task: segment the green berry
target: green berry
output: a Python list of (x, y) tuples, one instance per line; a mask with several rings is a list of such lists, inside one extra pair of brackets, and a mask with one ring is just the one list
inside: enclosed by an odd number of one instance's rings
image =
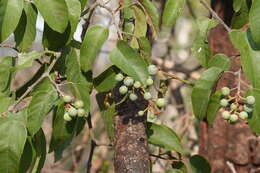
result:
[(236, 122), (238, 120), (238, 116), (235, 114), (231, 114), (230, 117), (230, 121), (232, 122)]
[(137, 100), (137, 98), (138, 98), (136, 94), (132, 93), (131, 93), (129, 97), (131, 101), (132, 100), (133, 101)]
[(122, 85), (119, 89), (120, 94), (126, 94), (128, 90), (128, 88), (127, 87), (123, 85), (123, 87)]
[(149, 92), (145, 92), (144, 95), (144, 99), (147, 100), (151, 99), (152, 97), (151, 93)]
[(254, 110), (252, 108), (246, 105), (244, 105), (244, 111), (248, 112), (246, 113), (250, 113)]
[(140, 88), (141, 87), (141, 83), (139, 81), (135, 81), (134, 84), (135, 89), (136, 88)]
[(126, 77), (124, 80), (124, 85), (128, 86), (132, 86), (134, 82), (134, 80), (130, 77)]
[(255, 97), (253, 96), (248, 96), (246, 99), (248, 104), (253, 105), (255, 102)]
[(65, 103), (69, 103), (72, 102), (73, 98), (70, 96), (69, 95), (65, 95), (63, 98), (63, 99)]
[(144, 111), (138, 111), (138, 115), (141, 116), (145, 115), (144, 114)]
[(234, 103), (232, 103), (230, 107), (232, 110), (236, 110), (238, 108), (236, 104)]
[(156, 105), (161, 108), (165, 106), (166, 106), (166, 100), (163, 98), (159, 98), (158, 100), (157, 98)]
[(81, 100), (77, 100), (74, 104), (75, 107), (78, 108), (82, 108), (84, 106), (84, 102)]
[(65, 121), (71, 121), (72, 119), (69, 114), (70, 113), (66, 112), (65, 113), (63, 117)]
[(240, 119), (244, 120), (248, 118), (248, 113), (244, 111), (243, 111), (239, 113), (239, 118), (242, 118)]
[(148, 67), (148, 71), (150, 75), (154, 75), (158, 72), (158, 68), (154, 65), (149, 65)]
[(230, 89), (228, 87), (224, 87), (221, 89), (222, 95), (227, 96), (230, 94)]
[(76, 116), (78, 112), (76, 111), (78, 110), (73, 107), (70, 107), (68, 111), (69, 115), (72, 116)]
[(124, 78), (123, 74), (122, 73), (118, 73), (115, 77), (115, 80), (119, 82), (123, 80)]
[(153, 80), (150, 76), (146, 81), (146, 84), (149, 86), (153, 84)]
[(79, 117), (82, 117), (86, 115), (86, 111), (83, 109), (81, 108), (77, 110), (78, 112), (77, 113)]
[(220, 104), (223, 108), (224, 107), (228, 106), (229, 103), (227, 99), (222, 99), (220, 100)]
[(230, 119), (230, 115), (231, 116), (229, 112), (228, 111), (224, 111), (222, 114), (222, 118), (226, 120)]

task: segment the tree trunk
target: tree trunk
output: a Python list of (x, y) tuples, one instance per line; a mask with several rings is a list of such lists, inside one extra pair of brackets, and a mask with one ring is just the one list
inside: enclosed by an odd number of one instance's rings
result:
[[(240, 121), (234, 125), (231, 125), (222, 119), (220, 113), (218, 113), (212, 127), (205, 122), (200, 123), (200, 139), (199, 143), (200, 147), (200, 154), (206, 157), (209, 161), (212, 167), (212, 173), (260, 173), (260, 138), (256, 134), (252, 133), (248, 126), (244, 121)], [(222, 25), (218, 25), (217, 27), (211, 30), (209, 37), (209, 43), (213, 54), (222, 53), (230, 57), (232, 61), (230, 71), (238, 71), (241, 67), (239, 53), (232, 45), (228, 37), (228, 34)], [(229, 25), (233, 14), (232, 7), (232, 1), (220, 0), (213, 0), (212, 7), (223, 20)], [(233, 88), (237, 86), (237, 79), (232, 73), (225, 73), (218, 82), (216, 90), (226, 86)], [(245, 91), (245, 88), (241, 89)]]
[[(118, 115), (114, 119), (114, 126), (116, 131), (115, 136), (115, 141), (114, 145), (115, 149), (114, 163), (115, 171), (117, 173), (150, 173), (150, 159), (149, 155), (147, 138), (146, 131), (146, 116), (141, 117), (137, 115), (137, 112), (146, 108), (149, 102), (145, 101), (139, 94), (139, 99), (134, 102), (128, 99), (124, 102), (117, 106), (116, 108)], [(123, 98), (118, 95), (116, 97), (118, 101)]]

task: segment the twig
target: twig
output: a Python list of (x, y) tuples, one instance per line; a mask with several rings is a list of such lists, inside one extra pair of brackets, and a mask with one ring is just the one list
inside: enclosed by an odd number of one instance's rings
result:
[(44, 72), (40, 78), (34, 83), (30, 86), (28, 88), (22, 96), (12, 105), (8, 108), (8, 111), (12, 112), (17, 105), (33, 90), (44, 78), (49, 76), (49, 74), (56, 63), (58, 59), (61, 56), (56, 56), (56, 57), (51, 63), (46, 72)]
[(234, 166), (231, 162), (227, 161), (226, 163), (230, 169), (232, 173), (237, 173)]
[(231, 28), (226, 25), (226, 24), (218, 15), (210, 6), (205, 0), (200, 0), (200, 3), (209, 10), (213, 17), (221, 23), (228, 32), (230, 32), (233, 30)]
[(178, 80), (186, 84), (193, 86), (194, 85), (190, 82), (186, 80), (182, 79), (177, 76), (173, 74), (172, 74), (162, 71), (157, 72), (160, 74), (160, 73), (164, 75), (165, 76), (171, 77), (167, 79), (173, 79)]

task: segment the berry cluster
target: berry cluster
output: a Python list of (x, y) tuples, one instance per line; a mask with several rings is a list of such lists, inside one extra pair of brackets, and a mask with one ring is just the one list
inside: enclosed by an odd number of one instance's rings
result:
[(73, 103), (73, 98), (71, 96), (67, 95), (63, 96), (63, 99), (65, 103), (67, 103), (65, 107), (66, 107), (66, 111), (63, 116), (64, 120), (69, 121), (73, 120), (72, 119), (72, 117), (77, 117), (75, 116), (82, 117), (86, 117), (87, 115), (86, 111), (83, 109), (84, 105), (84, 102), (82, 100), (78, 100), (74, 102)]
[[(148, 67), (148, 71), (151, 76), (150, 76), (146, 79), (145, 84), (143, 84), (139, 81), (134, 81), (133, 77), (125, 76), (121, 73), (120, 73), (115, 76), (115, 80), (122, 83), (124, 85), (120, 86), (119, 91), (120, 94), (125, 95), (132, 101), (136, 101), (138, 98), (138, 94), (137, 96), (136, 92), (141, 92), (144, 99), (150, 102), (149, 107), (144, 110), (140, 110), (138, 113), (139, 116), (143, 116), (145, 113), (149, 108), (153, 108), (153, 114), (151, 114), (149, 115), (151, 119), (154, 119), (155, 118), (155, 114), (157, 114), (161, 111), (157, 111), (165, 106), (166, 106), (166, 102), (165, 98), (160, 98), (154, 99), (149, 91), (149, 87), (153, 85), (154, 81), (153, 80), (153, 76), (157, 74), (158, 70), (158, 68), (154, 65), (149, 65)], [(152, 111), (150, 110), (149, 110), (150, 112)]]
[(234, 97), (230, 96), (230, 89), (227, 87), (223, 87), (221, 90), (221, 92), (224, 98), (223, 97), (220, 101), (220, 105), (226, 110), (222, 112), (222, 118), (229, 121), (231, 123), (235, 123), (239, 118), (243, 120), (244, 120), (248, 119), (249, 115), (253, 110), (253, 107), (255, 103), (255, 97), (253, 96), (248, 96), (245, 98), (240, 96), (239, 93), (235, 96)]

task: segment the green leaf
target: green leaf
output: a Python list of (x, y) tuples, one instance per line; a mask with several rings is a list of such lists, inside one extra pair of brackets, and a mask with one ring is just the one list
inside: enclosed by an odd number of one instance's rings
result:
[(223, 71), (222, 69), (216, 67), (212, 67), (202, 73), (201, 77), (197, 80), (193, 89), (192, 90), (191, 96), (192, 102), (193, 112), (195, 116), (196, 117), (200, 120), (204, 120), (203, 119), (206, 115), (209, 102), (213, 87), (214, 87), (217, 80), (219, 79), (220, 75)]
[(202, 18), (197, 19), (197, 25), (199, 29), (197, 36), (193, 44), (192, 50), (192, 54), (196, 57), (197, 57), (203, 67), (207, 67), (208, 65), (209, 58), (211, 54), (209, 46), (207, 36), (208, 38), (208, 33), (211, 28), (215, 27), (218, 23), (216, 20), (207, 18), (206, 17), (202, 17)]
[(221, 91), (218, 91), (216, 92), (210, 96), (210, 98), (207, 110), (207, 121), (210, 123), (208, 124), (212, 124), (215, 119), (217, 113), (220, 107), (220, 101), (222, 97), (222, 95)]
[(0, 3), (0, 43), (6, 40), (11, 33), (13, 33), (19, 22), (19, 20), (22, 14), (24, 2), (24, 0), (1, 0)]
[(260, 27), (260, 13), (259, 15), (260, 8), (260, 1), (258, 0), (254, 0), (253, 2), (252, 0), (252, 5), (249, 12), (249, 18), (250, 30), (251, 28), (253, 38), (255, 42), (260, 43), (260, 31), (259, 33)]
[(242, 27), (246, 24), (248, 23), (249, 19), (249, 8), (246, 0), (235, 0), (242, 3), (241, 4), (239, 11), (238, 11), (234, 13), (232, 18), (231, 23), (232, 28), (237, 29), (241, 28)]
[(143, 58), (133, 49), (125, 42), (123, 41), (118, 41), (117, 46), (110, 54), (110, 58), (111, 62), (119, 68), (125, 73), (130, 76), (134, 78), (135, 80), (140, 81), (144, 84), (149, 75), (148, 74), (147, 66)]
[(231, 62), (229, 58), (226, 55), (222, 54), (217, 54), (211, 58), (208, 64), (208, 67), (217, 67), (221, 69), (223, 69), (223, 71), (227, 71), (230, 67)]
[(33, 61), (37, 59), (40, 59), (44, 54), (42, 51), (41, 53), (34, 51), (27, 53), (18, 53), (18, 58), (17, 62), (16, 69), (20, 69), (32, 66)]
[[(26, 141), (27, 133), (25, 124), (14, 118), (10, 117), (0, 117), (0, 136), (1, 134), (0, 143), (0, 172), (3, 173), (14, 173), (18, 172), (20, 159), (23, 151), (24, 146)], [(17, 113), (16, 116), (20, 116)]]
[(164, 11), (163, 9), (162, 23), (167, 26), (171, 26), (175, 24), (177, 19), (179, 16), (185, 5), (186, 0), (167, 0), (165, 6)]
[(79, 0), (81, 4), (81, 11), (85, 9), (85, 7), (88, 2), (88, 0)]
[(109, 31), (108, 29), (97, 25), (95, 25), (90, 27), (89, 27), (85, 35), (80, 51), (80, 59), (81, 69), (86, 72), (93, 69), (92, 68), (92, 67), (99, 52), (102, 46), (107, 39), (108, 39)]
[(135, 21), (134, 28), (134, 33), (132, 33), (136, 36), (134, 37), (133, 38), (131, 42), (131, 46), (134, 48), (138, 48), (138, 43), (136, 38), (135, 37), (139, 38), (140, 37), (145, 37), (147, 32), (147, 26), (146, 17), (142, 9), (138, 6), (133, 6), (132, 8), (134, 12), (134, 19), (135, 17), (134, 23)]
[(99, 92), (103, 92), (108, 91), (115, 87), (118, 82), (115, 79), (116, 74), (120, 71), (114, 66), (112, 66), (110, 67), (100, 74), (100, 75), (93, 79), (94, 88)]
[(92, 84), (88, 81), (85, 78), (82, 74), (80, 68), (78, 57), (78, 56), (75, 49), (71, 49), (68, 54), (66, 60), (66, 72), (67, 78), (70, 83), (69, 85), (74, 96), (78, 99), (82, 100), (84, 103), (84, 108), (88, 113), (90, 110), (90, 98), (89, 93), (90, 93), (92, 88)]
[(249, 43), (246, 32), (236, 31), (234, 31), (230, 33), (230, 38), (235, 47), (240, 51), (241, 57), (241, 64), (244, 72), (246, 76), (252, 84), (254, 88), (260, 88), (260, 70), (259, 66), (260, 62), (260, 51), (256, 51), (252, 49)]
[(25, 144), (22, 155), (20, 160), (19, 173), (26, 173), (30, 168), (35, 160), (36, 153), (34, 148), (30, 137), (28, 137)]
[(240, 10), (243, 3), (243, 1), (245, 2), (245, 0), (238, 0), (233, 0), (233, 8), (235, 12), (241, 11)]
[(34, 136), (32, 140), (32, 142), (35, 152), (36, 156), (36, 160), (35, 160), (32, 172), (37, 173), (41, 173), (41, 169), (43, 168), (45, 162), (46, 156), (46, 142), (45, 135), (41, 127), (40, 129)]
[(5, 57), (0, 61), (0, 92), (4, 92), (4, 91), (8, 90), (9, 86), (10, 88), (11, 76), (11, 69), (13, 66), (13, 58), (9, 56)]
[(144, 58), (144, 59), (148, 65), (151, 63), (152, 49), (150, 41), (145, 37), (141, 37), (137, 39), (139, 46), (140, 53)]
[(1, 93), (0, 94), (0, 106), (1, 104), (0, 109), (0, 113), (5, 112), (7, 111), (9, 107), (13, 102), (14, 99), (12, 97), (8, 97), (4, 95)]
[(181, 170), (177, 169), (170, 169), (172, 170), (168, 170), (164, 173), (185, 173)]
[(34, 0), (34, 4), (35, 4), (37, 8), (40, 12), (43, 17), (45, 22), (55, 31), (60, 32), (58, 33), (63, 33), (67, 27), (69, 19), (68, 10), (65, 0)]
[(57, 51), (62, 48), (70, 41), (71, 27), (70, 22), (69, 24), (65, 31), (62, 33), (58, 33), (60, 32), (55, 31), (46, 23), (44, 23), (43, 41), (43, 43), (44, 47), (49, 49), (50, 50)]
[(258, 133), (256, 134), (260, 134), (260, 107), (256, 105), (259, 105), (260, 103), (260, 90), (258, 89), (252, 89), (248, 91), (246, 95), (251, 95), (255, 97), (256, 101), (255, 105), (253, 109), (253, 113), (249, 116), (248, 122), (249, 126), (253, 132)]
[(139, 2), (144, 11), (146, 16), (147, 22), (151, 27), (153, 31), (153, 37), (156, 38), (157, 38), (159, 30), (159, 12), (154, 4), (149, 0), (139, 0)]
[(211, 172), (211, 168), (210, 165), (206, 159), (201, 156), (197, 155), (195, 155), (193, 156), (189, 159), (191, 167), (192, 167), (193, 173), (209, 173)]
[(68, 8), (70, 25), (70, 35), (67, 43), (69, 43), (73, 37), (74, 34), (76, 30), (78, 23), (80, 19), (81, 11), (81, 4), (79, 0), (65, 0)]
[(164, 148), (167, 150), (173, 150), (179, 153), (183, 153), (183, 149), (180, 140), (177, 135), (173, 130), (168, 127), (163, 125), (159, 125), (154, 123), (149, 122), (147, 125), (147, 128), (148, 142), (154, 145), (156, 145)]
[(58, 97), (57, 93), (48, 79), (46, 79), (42, 81), (39, 88), (34, 90), (34, 93), (31, 101), (28, 107), (27, 112), (27, 116), (28, 122), (27, 126), (29, 133), (33, 136), (40, 128), (45, 117), (49, 112), (53, 106)]
[(109, 94), (105, 92), (101, 92), (103, 93), (99, 93), (96, 95), (96, 99), (100, 110), (102, 114), (102, 118), (105, 124), (106, 128), (106, 130), (111, 141), (113, 141), (114, 133), (115, 132), (114, 125), (114, 116), (116, 115), (115, 104), (111, 102), (109, 106), (104, 103), (105, 102), (106, 94)]
[(14, 33), (15, 37), (16, 44), (18, 45), (20, 49), (24, 51), (28, 49), (31, 46), (35, 39), (36, 33), (36, 28), (37, 12), (34, 8), (32, 4), (29, 2), (25, 1), (24, 7), (24, 11), (20, 19), (20, 21)]

